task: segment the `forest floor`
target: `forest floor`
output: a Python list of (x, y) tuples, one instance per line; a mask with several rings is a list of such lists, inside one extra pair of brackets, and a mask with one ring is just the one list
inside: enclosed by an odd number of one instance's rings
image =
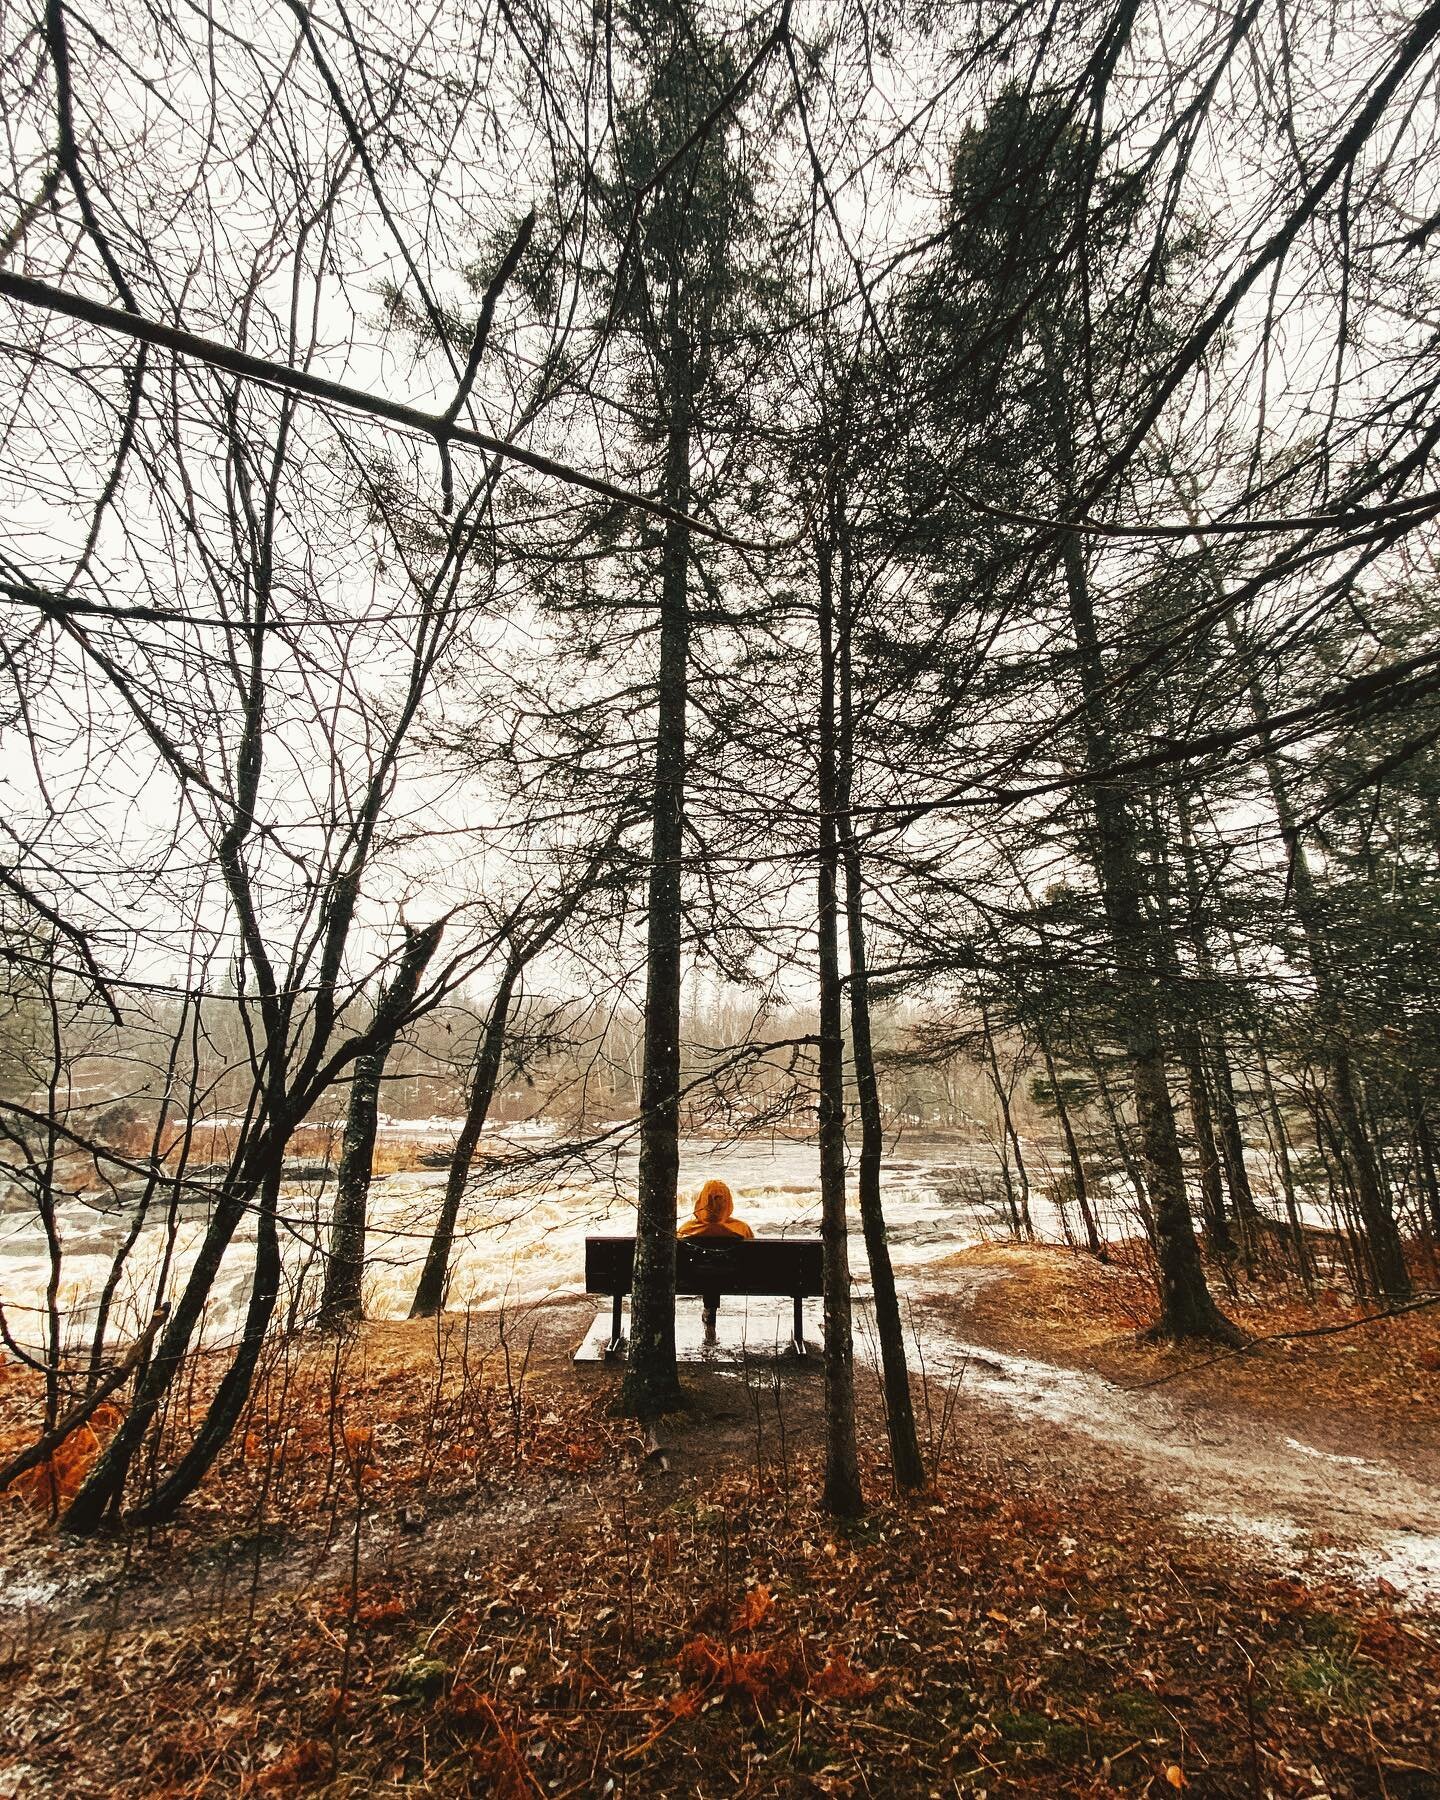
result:
[[(1141, 1278), (1054, 1250), (987, 1245), (941, 1264), (914, 1312), (927, 1364), (916, 1393), (934, 1486), (909, 1501), (889, 1493), (875, 1383), (861, 1379), (867, 1517), (841, 1530), (816, 1509), (823, 1374), (766, 1360), (685, 1370), (691, 1405), (662, 1428), (663, 1454), (609, 1411), (616, 1375), (568, 1360), (594, 1309), (567, 1301), (515, 1318), (454, 1316), (441, 1326), (371, 1324), (345, 1341), (299, 1338), (277, 1347), (245, 1429), (177, 1524), (148, 1534), (71, 1545), (48, 1528), (38, 1484), (0, 1516), (0, 1795), (495, 1794), (500, 1796), (1037, 1795), (1358, 1796), (1418, 1800), (1440, 1794), (1440, 1605), (1389, 1540), (1432, 1533), (1440, 1327), (1435, 1311), (1217, 1360), (1137, 1342)], [(1339, 1301), (1310, 1310), (1277, 1289), (1233, 1305), (1253, 1334), (1347, 1322)], [(13, 1366), (0, 1389), (0, 1440), (21, 1429), (34, 1396)], [(56, 1475), (72, 1486), (88, 1457), (80, 1445)]]

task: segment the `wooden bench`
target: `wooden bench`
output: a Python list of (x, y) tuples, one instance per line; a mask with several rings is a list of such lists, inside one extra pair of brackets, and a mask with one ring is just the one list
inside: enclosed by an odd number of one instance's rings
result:
[[(791, 1348), (798, 1357), (805, 1356), (802, 1303), (805, 1298), (823, 1295), (823, 1257), (821, 1240), (812, 1238), (754, 1239), (689, 1238), (676, 1241), (676, 1293), (718, 1302), (720, 1295), (770, 1295), (791, 1297), (794, 1307)], [(612, 1295), (612, 1330), (605, 1354), (611, 1358), (623, 1351), (622, 1300), (632, 1290), (635, 1237), (586, 1236), (586, 1287), (588, 1292)]]

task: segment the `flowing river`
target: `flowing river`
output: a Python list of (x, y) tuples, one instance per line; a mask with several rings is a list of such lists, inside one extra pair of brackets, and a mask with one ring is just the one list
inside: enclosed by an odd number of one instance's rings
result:
[[(577, 1148), (549, 1131), (531, 1128), (487, 1139), (460, 1223), (452, 1265), (450, 1305), (518, 1308), (583, 1292), (583, 1244), (588, 1231), (632, 1232), (637, 1159), (633, 1146)], [(884, 1195), (896, 1269), (903, 1282), (939, 1257), (1009, 1228), (1000, 1166), (991, 1147), (946, 1136), (902, 1137), (891, 1148), (884, 1169)], [(731, 1184), (739, 1214), (761, 1235), (814, 1235), (820, 1230), (817, 1155), (813, 1142), (773, 1138), (722, 1144), (692, 1138), (681, 1144), (681, 1212), (704, 1180), (716, 1176)], [(375, 1318), (407, 1314), (446, 1176), (438, 1168), (376, 1177), (370, 1193), (366, 1309)], [(203, 1203), (170, 1208), (163, 1189), (154, 1198), (126, 1260), (116, 1293), (113, 1330), (126, 1338), (163, 1295), (177, 1292), (200, 1246), (207, 1218)], [(74, 1198), (57, 1202), (57, 1222), (62, 1252), (59, 1303), (69, 1334), (77, 1342), (93, 1324), (95, 1304), (117, 1253), (137, 1224), (134, 1206), (108, 1209)], [(33, 1208), (14, 1196), (0, 1219), (0, 1292), (13, 1333), (37, 1341), (51, 1263), (45, 1233)], [(282, 1235), (289, 1292), (299, 1296), (317, 1280), (334, 1184), (316, 1178), (285, 1183)], [(255, 1237), (254, 1220), (246, 1219), (227, 1253), (206, 1316), (207, 1341), (222, 1343), (236, 1326), (247, 1298)], [(1050, 1166), (1035, 1148), (1031, 1210), (1037, 1236), (1061, 1238), (1062, 1220), (1044, 1197)], [(856, 1236), (854, 1267), (863, 1272), (863, 1249)], [(436, 1133), (437, 1153), (448, 1141)]]

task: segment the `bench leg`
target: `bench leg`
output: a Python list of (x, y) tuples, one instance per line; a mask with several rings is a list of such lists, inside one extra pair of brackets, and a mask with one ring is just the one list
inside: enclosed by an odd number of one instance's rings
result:
[(803, 1299), (797, 1295), (793, 1301), (794, 1306), (792, 1340), (791, 1348), (797, 1357), (803, 1358), (807, 1355), (803, 1332)]
[(616, 1292), (612, 1298), (612, 1326), (610, 1340), (605, 1349), (606, 1358), (618, 1357), (624, 1351), (625, 1343), (622, 1332), (622, 1318), (623, 1294)]

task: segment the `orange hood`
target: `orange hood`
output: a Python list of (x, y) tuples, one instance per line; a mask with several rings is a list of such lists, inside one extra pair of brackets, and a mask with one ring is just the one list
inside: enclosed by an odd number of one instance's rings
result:
[(730, 1220), (734, 1209), (733, 1197), (727, 1184), (717, 1179), (711, 1179), (703, 1185), (694, 1203), (694, 1218), (707, 1226), (723, 1224)]

